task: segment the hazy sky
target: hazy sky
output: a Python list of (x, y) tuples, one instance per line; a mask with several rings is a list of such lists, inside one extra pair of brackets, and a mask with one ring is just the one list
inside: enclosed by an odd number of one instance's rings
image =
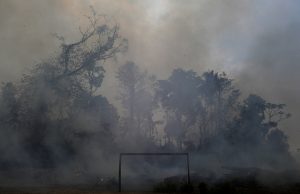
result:
[(86, 24), (85, 14), (89, 13), (89, 6), (93, 6), (97, 12), (111, 16), (121, 25), (121, 35), (129, 40), (129, 50), (116, 61), (105, 65), (107, 72), (102, 92), (112, 99), (116, 93), (110, 88), (115, 88), (114, 71), (116, 67), (128, 60), (135, 61), (140, 67), (158, 75), (159, 78), (166, 78), (174, 68), (193, 69), (198, 72), (206, 70), (224, 71), (236, 80), (236, 84), (241, 88), (244, 93), (256, 93), (275, 103), (286, 103), (293, 117), (283, 124), (291, 145), (291, 151), (300, 146), (300, 132), (298, 128), (300, 124), (300, 104), (299, 100), (300, 89), (299, 85), (300, 81), (300, 1), (294, 0), (80, 0), (0, 0), (0, 81), (11, 81), (16, 80), (33, 65), (53, 55), (58, 51), (59, 43), (52, 34), (57, 33), (66, 37), (68, 42), (74, 40), (79, 36), (78, 26)]

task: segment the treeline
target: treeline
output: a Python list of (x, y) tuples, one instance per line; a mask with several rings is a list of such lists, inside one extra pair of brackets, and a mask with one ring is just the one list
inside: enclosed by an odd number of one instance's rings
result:
[(60, 54), (46, 61), (35, 66), (32, 71), (22, 76), (20, 83), (2, 83), (0, 102), (0, 168), (4, 169), (20, 167), (36, 167), (47, 168), (70, 163), (76, 161), (83, 165), (88, 161), (97, 158), (100, 152), (100, 157), (104, 159), (120, 152), (129, 151), (157, 152), (164, 151), (185, 151), (200, 154), (213, 154), (224, 164), (252, 166), (261, 166), (273, 168), (291, 167), (293, 160), (290, 154), (286, 135), (279, 128), (279, 123), (291, 115), (285, 112), (285, 105), (269, 103), (258, 95), (250, 95), (242, 100), (240, 90), (234, 86), (233, 81), (224, 73), (209, 71), (199, 75), (194, 70), (175, 69), (167, 79), (161, 80), (141, 69), (133, 62), (129, 62), (119, 67), (116, 73), (119, 84), (118, 89), (119, 93), (118, 98), (122, 106), (117, 108), (105, 97), (98, 92), (105, 76), (116, 76), (106, 74), (103, 65), (105, 61), (114, 58), (119, 53), (127, 50), (127, 41), (120, 36), (118, 25), (97, 25), (99, 20), (95, 17), (89, 17), (90, 25), (85, 31), (81, 31), (82, 37), (77, 42), (66, 43), (63, 37), (57, 37), (62, 41)]

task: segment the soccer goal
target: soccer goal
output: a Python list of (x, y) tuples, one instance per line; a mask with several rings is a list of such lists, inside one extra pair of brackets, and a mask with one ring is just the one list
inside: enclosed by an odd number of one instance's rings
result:
[(182, 156), (186, 157), (186, 161), (187, 179), (187, 183), (190, 184), (190, 175), (189, 154), (187, 153), (120, 153), (119, 160), (119, 173), (118, 180), (119, 192), (123, 191), (122, 190), (122, 158), (124, 158), (126, 156)]

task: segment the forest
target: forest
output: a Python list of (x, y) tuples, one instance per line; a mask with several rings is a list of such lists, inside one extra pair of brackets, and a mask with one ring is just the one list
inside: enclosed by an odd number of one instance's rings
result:
[[(105, 174), (112, 174), (116, 172), (116, 159), (119, 153), (126, 152), (187, 152), (191, 154), (192, 167), (195, 173), (200, 173), (203, 168), (216, 171), (223, 166), (243, 168), (260, 168), (270, 170), (290, 170), (296, 168), (296, 163), (289, 151), (288, 139), (280, 125), (282, 121), (290, 117), (285, 104), (272, 103), (255, 94), (245, 95), (235, 85), (235, 81), (224, 72), (208, 71), (199, 73), (191, 69), (175, 68), (168, 78), (161, 80), (132, 61), (120, 65), (114, 75), (107, 74), (105, 70), (108, 61), (117, 58), (118, 54), (126, 52), (130, 44), (119, 32), (120, 26), (113, 23), (99, 23), (96, 16), (92, 14), (89, 18), (89, 26), (84, 30), (80, 30), (81, 38), (68, 44), (63, 37), (57, 36), (61, 43), (58, 54), (37, 64), (29, 71), (24, 73), (19, 81), (2, 83), (0, 95), (0, 170), (7, 172), (19, 172), (25, 169), (57, 170), (68, 175), (74, 171)], [(114, 105), (111, 100), (98, 92), (106, 76), (114, 76), (118, 81), (118, 94), (116, 98), (121, 107)]]

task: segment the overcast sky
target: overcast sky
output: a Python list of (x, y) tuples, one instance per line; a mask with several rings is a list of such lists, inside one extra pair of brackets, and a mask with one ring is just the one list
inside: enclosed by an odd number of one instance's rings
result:
[(121, 25), (121, 35), (129, 40), (129, 50), (115, 62), (104, 65), (107, 72), (104, 84), (100, 91), (111, 99), (115, 96), (114, 70), (127, 60), (135, 61), (140, 67), (156, 74), (160, 78), (166, 78), (174, 68), (193, 69), (198, 72), (209, 70), (224, 71), (234, 79), (236, 84), (245, 93), (255, 93), (274, 103), (284, 103), (288, 105), (288, 110), (294, 116), (283, 124), (283, 129), (288, 135), (292, 152), (300, 145), (300, 132), (297, 128), (300, 124), (300, 104), (299, 100), (300, 89), (299, 85), (300, 81), (300, 1), (294, 0), (80, 0), (0, 0), (0, 81), (14, 81), (34, 65), (59, 51), (59, 42), (53, 37), (53, 33), (65, 36), (69, 42), (76, 39), (79, 35), (78, 27), (83, 26), (87, 22), (84, 15), (89, 13), (89, 6), (93, 6), (98, 13), (105, 14), (112, 17)]

